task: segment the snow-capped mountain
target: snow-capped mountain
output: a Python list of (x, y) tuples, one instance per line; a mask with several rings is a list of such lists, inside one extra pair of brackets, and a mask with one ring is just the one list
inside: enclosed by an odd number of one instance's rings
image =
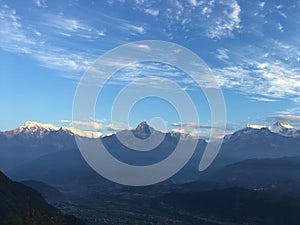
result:
[(58, 129), (58, 128), (52, 125), (48, 124), (43, 124), (35, 122), (29, 121), (26, 122), (17, 128), (9, 131), (4, 132), (2, 133), (8, 137), (10, 137), (18, 135), (29, 135), (35, 138), (41, 138), (48, 134), (52, 131), (57, 131)]
[(226, 142), (231, 139), (231, 140), (234, 139), (242, 137), (247, 138), (253, 138), (253, 136), (276, 134), (278, 134), (287, 137), (292, 137), (296, 138), (300, 137), (300, 130), (295, 128), (291, 125), (285, 122), (281, 121), (277, 121), (277, 122), (270, 126), (253, 124), (247, 124), (246, 128), (237, 131), (232, 134), (226, 135), (224, 138), (224, 142)]
[(271, 132), (276, 133), (287, 136), (299, 136), (299, 133), (295, 132), (298, 131), (291, 125), (285, 122), (280, 121), (276, 122), (276, 123), (269, 127), (268, 128)]
[[(15, 130), (6, 132), (5, 136), (0, 132), (0, 170), (8, 170), (12, 168), (48, 155), (58, 154), (62, 153), (61, 162), (71, 160), (68, 158), (64, 158), (63, 152), (70, 150), (71, 154), (78, 152), (78, 148), (74, 136), (79, 134), (87, 138), (88, 135), (73, 129), (63, 127), (59, 128), (32, 122), (27, 122)], [(245, 128), (225, 137), (224, 141), (217, 157), (211, 166), (222, 166), (248, 159), (261, 158), (278, 158), (287, 156), (292, 157), (300, 155), (300, 139), (297, 135), (299, 130), (295, 129), (291, 125), (281, 122), (277, 122), (271, 126), (249, 125)], [(154, 151), (147, 151), (142, 154), (133, 151), (124, 145), (118, 138), (116, 134), (108, 135), (104, 135), (100, 137), (105, 146), (115, 158), (120, 159), (126, 163), (138, 166), (150, 165), (161, 161), (169, 156), (177, 146), (179, 138), (187, 134), (182, 134), (178, 132), (168, 132), (160, 145), (156, 147)], [(197, 177), (199, 173), (198, 168), (200, 160), (207, 144), (204, 140), (198, 142), (195, 152), (189, 164), (179, 177), (183, 179), (193, 176)], [(144, 139), (155, 130), (144, 121), (134, 129), (118, 131), (130, 139), (132, 132), (137, 138)], [(189, 138), (184, 138), (185, 144), (189, 144)], [(56, 155), (51, 162), (56, 160)]]
[(71, 127), (56, 127), (50, 124), (44, 124), (36, 122), (30, 121), (28, 121), (23, 124), (17, 128), (9, 131), (2, 132), (6, 137), (11, 138), (15, 136), (27, 136), (33, 138), (41, 139), (48, 135), (52, 132), (64, 132), (72, 136), (76, 135), (81, 137), (94, 138), (98, 138), (102, 136), (102, 132), (85, 131), (81, 130)]
[(0, 132), (0, 170), (5, 170), (34, 159), (43, 155), (51, 154), (55, 152), (69, 150), (78, 148), (76, 143), (75, 136), (78, 136), (86, 138), (98, 138), (103, 136), (100, 132), (84, 131), (68, 127), (56, 127), (52, 125), (48, 124), (37, 123), (37, 122), (28, 121), (23, 124), (15, 129), (8, 131)]
[(281, 121), (277, 121), (276, 123), (270, 126), (256, 125), (247, 124), (248, 131), (252, 132), (251, 131), (251, 129), (256, 129), (260, 130), (263, 129), (267, 129), (273, 133), (276, 133), (285, 136), (296, 137), (300, 137), (300, 130), (298, 130), (291, 125), (285, 122)]

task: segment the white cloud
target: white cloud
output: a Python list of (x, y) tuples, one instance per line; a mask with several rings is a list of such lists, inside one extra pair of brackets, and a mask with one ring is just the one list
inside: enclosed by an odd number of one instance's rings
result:
[(259, 5), (259, 7), (263, 9), (266, 3), (267, 2), (260, 2)]
[(204, 2), (203, 1), (193, 0), (188, 0), (189, 4), (194, 7), (196, 7), (203, 4)]
[(277, 116), (273, 116), (267, 117), (268, 119), (281, 120), (294, 123), (300, 123), (300, 116), (296, 115), (275, 115)]
[(278, 11), (278, 12), (282, 17), (286, 19), (287, 17), (287, 15), (283, 12), (279, 10)]
[(119, 131), (124, 129), (128, 129), (128, 126), (126, 126), (123, 124), (104, 124), (102, 123), (106, 121), (105, 120), (89, 121), (78, 121), (64, 120), (60, 120), (57, 122), (64, 124), (68, 124), (69, 126), (73, 126), (77, 129), (82, 130), (99, 131), (99, 130), (104, 131)]
[(39, 31), (35, 31), (35, 34), (39, 37), (42, 35)]
[(159, 9), (153, 9), (147, 8), (146, 10), (145, 8), (145, 13), (149, 14), (150, 15), (155, 17), (159, 15)]
[(151, 50), (150, 46), (149, 46), (145, 44), (137, 44), (135, 45), (134, 46), (134, 47), (142, 49), (149, 51)]
[[(49, 44), (46, 44), (44, 38), (52, 32), (48, 30), (47, 35), (42, 35), (42, 31), (38, 31), (33, 28), (23, 25), (21, 19), (17, 14), (15, 10), (6, 5), (0, 6), (0, 38), (0, 47), (8, 51), (31, 55), (34, 58), (41, 62), (44, 66), (58, 70), (68, 71), (84, 71), (94, 59), (91, 55), (80, 52), (70, 52), (67, 48), (54, 46)], [(81, 29), (88, 31), (88, 28), (75, 20), (64, 19), (61, 16), (62, 21), (58, 22), (59, 18), (54, 21), (53, 26), (60, 27), (58, 34), (70, 36), (70, 34), (62, 32), (74, 31)]]
[(278, 100), (269, 98), (262, 97), (250, 96), (249, 98), (256, 101), (265, 102), (275, 102)]
[[(240, 29), (240, 25), (241, 19), (240, 17), (241, 9), (237, 1), (235, 0), (229, 0), (227, 1), (220, 1), (216, 2), (212, 1), (208, 4), (204, 5), (201, 11), (202, 15), (206, 16), (205, 24), (206, 34), (209, 38), (215, 39), (219, 39), (225, 37), (231, 36), (234, 30)], [(223, 7), (223, 10), (215, 10), (217, 3), (218, 7)]]
[(67, 31), (71, 32), (82, 31), (86, 31), (91, 32), (92, 30), (92, 28), (88, 25), (87, 25), (80, 21), (75, 19), (69, 18), (67, 18), (61, 15), (47, 14), (46, 17), (46, 22), (44, 22), (44, 25), (55, 28), (56, 29), (61, 30), (65, 32)]
[(72, 121), (71, 124), (77, 126), (84, 127), (88, 129), (99, 130), (101, 127), (102, 129), (102, 124), (101, 124), (94, 122), (78, 121)]
[(283, 27), (279, 22), (277, 25), (278, 30), (282, 32), (284, 32)]
[(201, 14), (205, 16), (207, 15), (207, 17), (210, 17), (210, 13), (212, 12), (212, 8), (208, 7), (204, 7), (201, 11)]
[(85, 71), (90, 65), (92, 61), (88, 56), (85, 57), (84, 55), (76, 54), (72, 54), (64, 50), (64, 49), (52, 47), (51, 51), (47, 52), (36, 48), (33, 57), (34, 57), (40, 61), (44, 66), (50, 68), (54, 68), (58, 70), (67, 71)]
[[(115, 66), (115, 65), (121, 68), (124, 67), (123, 69), (118, 72), (112, 77), (108, 83), (110, 85), (124, 85), (124, 83), (134, 82), (134, 85), (140, 86), (148, 86), (152, 88), (167, 90), (172, 91), (176, 91), (172, 85), (167, 83), (166, 80), (167, 79), (176, 83), (183, 89), (188, 87), (192, 88), (195, 84), (193, 80), (181, 71), (176, 68), (166, 64), (156, 63), (140, 63), (127, 65), (117, 61), (113, 61), (111, 62), (107, 62)], [(148, 52), (149, 46), (145, 45), (137, 45), (136, 47), (144, 49)], [(147, 84), (139, 80), (147, 78), (148, 80)]]
[(100, 30), (96, 32), (98, 33), (97, 34), (100, 36), (106, 36), (106, 31), (104, 30)]
[(221, 60), (225, 60), (229, 59), (228, 51), (229, 53), (228, 49), (221, 48), (223, 49), (219, 49), (218, 48), (216, 57)]
[(43, 8), (47, 8), (48, 7), (45, 0), (34, 0), (34, 3), (39, 7)]
[(251, 44), (237, 47), (230, 50), (230, 61), (228, 60), (218, 67), (212, 68), (214, 76), (222, 87), (230, 89), (236, 92), (246, 95), (253, 100), (273, 102), (278, 101), (282, 99), (292, 101), (296, 104), (300, 105), (297, 100), (300, 98), (300, 68), (297, 67), (297, 58), (300, 52), (299, 45), (295, 42), (283, 42), (269, 38), (264, 40), (258, 47)]
[[(271, 63), (261, 63), (253, 60), (249, 60), (249, 62), (244, 62), (243, 66), (229, 66), (219, 69), (214, 69), (213, 72), (220, 85), (227, 88), (246, 94), (248, 94), (250, 98), (263, 101), (273, 101), (279, 98), (288, 98), (293, 99), (293, 97), (300, 97), (300, 70), (295, 69), (290, 67), (282, 62), (277, 64)], [(260, 97), (253, 97), (254, 94), (262, 96)]]
[(212, 127), (209, 125), (203, 125), (198, 123), (192, 122), (184, 123), (178, 122), (174, 122), (176, 123), (171, 123), (171, 126), (174, 127), (180, 127), (186, 130), (195, 129), (203, 128), (207, 129), (211, 129)]
[(20, 19), (17, 15), (15, 10), (6, 5), (2, 5), (1, 7), (0, 5), (0, 28), (1, 26), (0, 33), (0, 47), (7, 50), (12, 51), (18, 51), (23, 52), (22, 49), (26, 48), (26, 46), (35, 44), (35, 40), (32, 39), (28, 37), (27, 36), (23, 29)]
[(137, 34), (142, 34), (146, 33), (146, 32), (145, 28), (141, 26), (137, 26), (132, 24), (124, 24), (124, 28), (125, 26), (128, 30), (129, 31), (133, 34), (139, 33)]
[(269, 64), (267, 63), (257, 63), (257, 68), (262, 69), (266, 68)]

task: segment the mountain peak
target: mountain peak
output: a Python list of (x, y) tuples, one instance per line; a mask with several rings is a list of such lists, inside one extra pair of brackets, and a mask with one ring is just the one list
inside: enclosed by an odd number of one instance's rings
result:
[(44, 124), (32, 121), (27, 121), (18, 128), (23, 129), (38, 129), (36, 128), (44, 129), (49, 131), (53, 130), (52, 131), (59, 129), (58, 128), (50, 124)]
[(45, 135), (52, 131), (56, 131), (58, 128), (52, 125), (48, 124), (44, 124), (31, 121), (27, 121), (19, 127), (11, 131), (9, 131), (7, 132), (9, 136), (12, 135), (18, 135), (20, 134), (31, 135), (32, 137), (41, 138)]
[(144, 139), (148, 138), (154, 130), (153, 128), (149, 126), (147, 122), (145, 120), (143, 121), (138, 125), (134, 131), (133, 131), (135, 136), (139, 138)]
[(94, 138), (98, 138), (102, 136), (102, 133), (100, 132), (87, 131), (83, 130), (76, 129), (72, 127), (56, 127), (50, 124), (43, 124), (38, 122), (30, 121), (26, 121), (25, 123), (18, 127), (13, 130), (11, 130), (3, 132), (7, 137), (11, 137), (17, 135), (24, 135), (30, 137), (41, 139), (50, 133), (55, 132), (62, 131), (72, 136), (76, 135), (81, 137)]
[(143, 120), (136, 128), (136, 130), (141, 129), (145, 129), (143, 128), (149, 127), (149, 126), (146, 120)]
[(275, 133), (278, 133), (282, 135), (288, 136), (292, 136), (294, 133), (294, 127), (291, 125), (285, 122), (281, 121), (277, 121), (276, 123), (269, 127), (269, 131), (270, 130)]
[(273, 126), (282, 127), (283, 128), (292, 129), (293, 127), (293, 126), (285, 122), (281, 121), (277, 121)]

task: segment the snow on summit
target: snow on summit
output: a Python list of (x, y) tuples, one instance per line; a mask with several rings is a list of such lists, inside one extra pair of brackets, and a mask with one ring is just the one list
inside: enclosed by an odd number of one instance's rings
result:
[(5, 132), (7, 136), (11, 136), (21, 134), (25, 134), (34, 136), (38, 138), (43, 138), (43, 137), (51, 132), (56, 132), (60, 130), (62, 130), (70, 134), (71, 135), (75, 135), (83, 137), (92, 138), (98, 138), (102, 136), (102, 133), (100, 132), (84, 131), (80, 130), (70, 127), (57, 127), (50, 124), (44, 124), (36, 122), (30, 121), (28, 121), (23, 124), (17, 128), (13, 130)]

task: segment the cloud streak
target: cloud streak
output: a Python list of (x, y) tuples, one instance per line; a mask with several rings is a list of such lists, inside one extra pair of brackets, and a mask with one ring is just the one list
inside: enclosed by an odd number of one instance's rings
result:
[[(36, 31), (35, 28), (22, 24), (21, 16), (17, 16), (17, 11), (6, 5), (2, 6), (0, 6), (0, 18), (1, 16), (0, 25), (1, 28), (0, 33), (0, 47), (8, 51), (31, 55), (31, 56), (39, 61), (46, 67), (57, 70), (66, 71), (78, 72), (86, 70), (87, 68), (96, 57), (87, 52), (85, 52), (74, 49), (70, 51), (67, 46), (61, 46), (49, 44), (46, 40), (53, 37), (49, 37), (50, 33), (62, 34), (67, 38), (71, 36), (74, 33), (78, 34), (79, 32), (92, 33), (88, 38), (93, 37), (95, 38), (105, 34), (103, 33), (99, 34), (99, 31), (95, 31), (90, 27), (76, 20), (65, 18), (62, 16), (56, 17), (53, 15), (46, 15), (43, 24), (42, 30)], [(50, 29), (56, 29), (56, 31), (48, 30)]]
[(276, 120), (294, 123), (300, 123), (300, 116), (294, 115), (275, 115), (277, 116), (273, 116), (267, 117), (267, 119)]
[[(300, 52), (298, 47), (290, 44), (283, 43), (277, 40), (269, 39), (264, 42), (264, 45), (268, 47), (272, 51), (266, 52), (261, 48), (249, 45), (246, 45), (235, 51), (230, 51), (233, 61), (227, 61), (224, 66), (212, 68), (214, 76), (222, 87), (247, 95), (250, 99), (267, 102), (273, 102), (280, 99), (288, 98), (296, 103), (300, 97), (300, 69), (294, 65), (297, 63), (297, 56)], [(276, 54), (271, 53), (276, 51)]]
[(34, 2), (38, 7), (43, 8), (47, 8), (48, 7), (45, 0), (34, 0)]

